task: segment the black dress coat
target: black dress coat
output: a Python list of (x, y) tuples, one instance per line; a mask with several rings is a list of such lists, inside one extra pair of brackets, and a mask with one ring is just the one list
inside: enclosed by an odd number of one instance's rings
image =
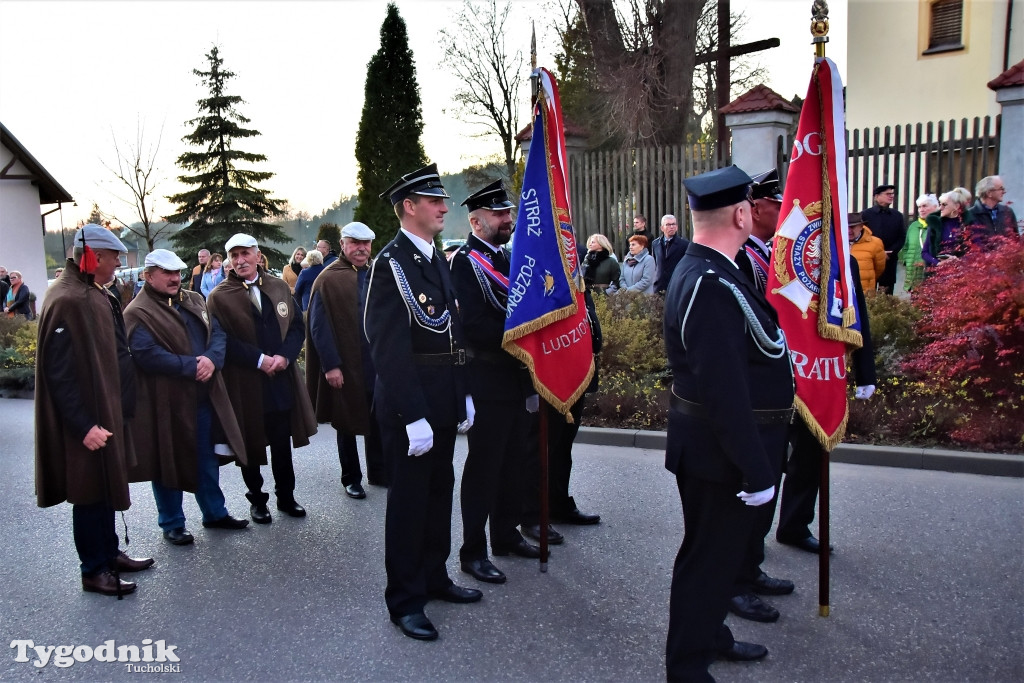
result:
[[(465, 366), (457, 363), (465, 357), (462, 326), (447, 264), (434, 248), (432, 259), (425, 256), (405, 233), (400, 231), (375, 260), (366, 287), (364, 326), (377, 376), (374, 401), (385, 458), (392, 468), (385, 523), (386, 604), (393, 619), (421, 611), (431, 595), (446, 590), (452, 583), (445, 568), (451, 545), (452, 494), (454, 483), (453, 458), (457, 426), (466, 416)], [(418, 456), (409, 456), (406, 426), (426, 418), (433, 433), (433, 448)]]

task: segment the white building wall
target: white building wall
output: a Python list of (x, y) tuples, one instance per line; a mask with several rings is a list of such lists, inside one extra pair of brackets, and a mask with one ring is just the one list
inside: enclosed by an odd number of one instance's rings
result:
[[(1008, 0), (964, 0), (964, 49), (930, 55), (921, 54), (927, 47), (928, 36), (929, 0), (848, 0), (848, 23), (847, 125), (849, 129), (998, 115), (1001, 111), (994, 94), (985, 84), (1002, 72)], [(1024, 58), (1024, 0), (1014, 0), (1009, 66)]]
[[(36, 308), (37, 312), (41, 309), (47, 285), (47, 277), (40, 205), (39, 189), (28, 180), (1, 179), (0, 184), (0, 264), (11, 270), (20, 271), (29, 290), (37, 296)], [(0, 169), (10, 162), (14, 155), (6, 146), (0, 144)], [(28, 170), (20, 163), (16, 163), (6, 172), (10, 175), (28, 174)]]

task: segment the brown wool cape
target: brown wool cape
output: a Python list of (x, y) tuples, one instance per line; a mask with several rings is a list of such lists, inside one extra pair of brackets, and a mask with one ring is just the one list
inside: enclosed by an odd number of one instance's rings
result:
[[(264, 430), (263, 393), (264, 374), (256, 367), (249, 368), (226, 362), (223, 372), (224, 379), (231, 405), (246, 445), (247, 465), (267, 465), (266, 448), (268, 444)], [(259, 345), (253, 313), (254, 307), (245, 282), (233, 271), (211, 293), (207, 300), (209, 314), (215, 316), (227, 334), (254, 346)], [(294, 399), (291, 411), (291, 437), (294, 448), (309, 445), (309, 437), (317, 432), (317, 423), (305, 388), (302, 374), (295, 362), (291, 362), (285, 371), (292, 386)], [(276, 313), (282, 340), (297, 312), (288, 286), (283, 280), (269, 275), (260, 266), (258, 285), (262, 293), (270, 299)]]
[[(38, 507), (48, 507), (66, 501), (72, 504), (89, 504), (107, 501), (116, 510), (128, 510), (130, 503), (127, 469), (135, 465), (134, 449), (123, 417), (116, 336), (109, 292), (89, 283), (72, 260), (68, 260), (61, 276), (48, 290), (38, 325), (35, 395), (36, 434), (35, 455), (35, 484)], [(105, 447), (96, 451), (89, 451), (78, 437), (72, 435), (65, 429), (63, 416), (56, 410), (43, 371), (49, 360), (46, 356), (46, 341), (61, 326), (71, 335), (76, 372), (82, 399), (98, 424), (113, 433)]]
[(341, 389), (334, 389), (328, 384), (310, 333), (310, 325), (307, 313), (306, 330), (306, 385), (319, 422), (329, 422), (338, 431), (349, 434), (368, 435), (370, 430), (370, 416), (363, 367), (359, 314), (359, 293), (358, 270), (343, 255), (322, 271), (313, 283), (311, 298), (318, 295), (328, 317), (342, 365), (344, 383)]
[[(196, 438), (198, 399), (198, 384), (194, 378), (145, 372), (137, 366), (138, 403), (131, 427), (137, 455), (137, 466), (128, 472), (131, 482), (157, 481), (169, 488), (195, 492), (198, 486), (198, 457)], [(210, 340), (211, 330), (205, 303), (200, 293), (182, 290), (173, 299), (159, 294), (146, 285), (126, 308), (124, 314), (129, 340), (133, 331), (140, 325), (149, 331), (160, 346), (174, 354), (192, 356), (191, 342), (182, 315), (171, 306), (176, 300), (182, 308), (194, 314), (205, 326), (207, 344)], [(233, 412), (221, 372), (216, 370), (207, 384), (214, 415), (231, 450), (245, 463), (244, 441)]]

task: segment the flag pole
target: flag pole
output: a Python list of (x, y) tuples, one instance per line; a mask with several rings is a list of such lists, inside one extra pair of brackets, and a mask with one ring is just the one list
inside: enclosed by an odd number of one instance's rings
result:
[[(830, 450), (822, 448), (819, 456), (821, 460), (819, 490), (819, 616), (828, 617), (830, 613), (830, 549), (829, 487), (830, 475)], [(812, 15), (810, 27), (816, 58), (824, 58), (829, 29), (828, 16), (829, 10), (826, 0), (815, 0), (812, 4)], [(845, 160), (835, 160), (839, 163), (845, 163)], [(823, 234), (822, 239), (828, 239)]]
[[(540, 555), (539, 560), (539, 572), (547, 573), (548, 553), (549, 497), (548, 484), (549, 475), (548, 470), (549, 459), (548, 448), (548, 422), (545, 401), (540, 397), (538, 412), (538, 442), (540, 511), (538, 523)], [(531, 22), (531, 114), (535, 108), (539, 95), (539, 76), (536, 72), (537, 66), (537, 57), (535, 23)]]

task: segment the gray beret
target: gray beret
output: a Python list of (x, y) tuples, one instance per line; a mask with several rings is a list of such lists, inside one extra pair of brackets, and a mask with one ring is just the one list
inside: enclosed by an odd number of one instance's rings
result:
[(258, 248), (258, 243), (256, 239), (248, 234), (240, 233), (236, 233), (225, 243), (225, 252), (229, 252), (232, 248), (239, 247)]
[(181, 260), (174, 252), (166, 249), (157, 249), (146, 255), (144, 263), (145, 267), (156, 267), (170, 271), (179, 271), (187, 267), (186, 263)]
[(128, 251), (124, 244), (109, 230), (101, 226), (94, 224), (87, 224), (77, 231), (74, 238), (74, 247), (81, 248), (88, 245), (91, 250), (103, 249), (112, 250), (124, 253)]
[(343, 227), (341, 231), (341, 237), (344, 238), (346, 237), (358, 240), (374, 240), (375, 234), (366, 224), (359, 222), (351, 222)]

